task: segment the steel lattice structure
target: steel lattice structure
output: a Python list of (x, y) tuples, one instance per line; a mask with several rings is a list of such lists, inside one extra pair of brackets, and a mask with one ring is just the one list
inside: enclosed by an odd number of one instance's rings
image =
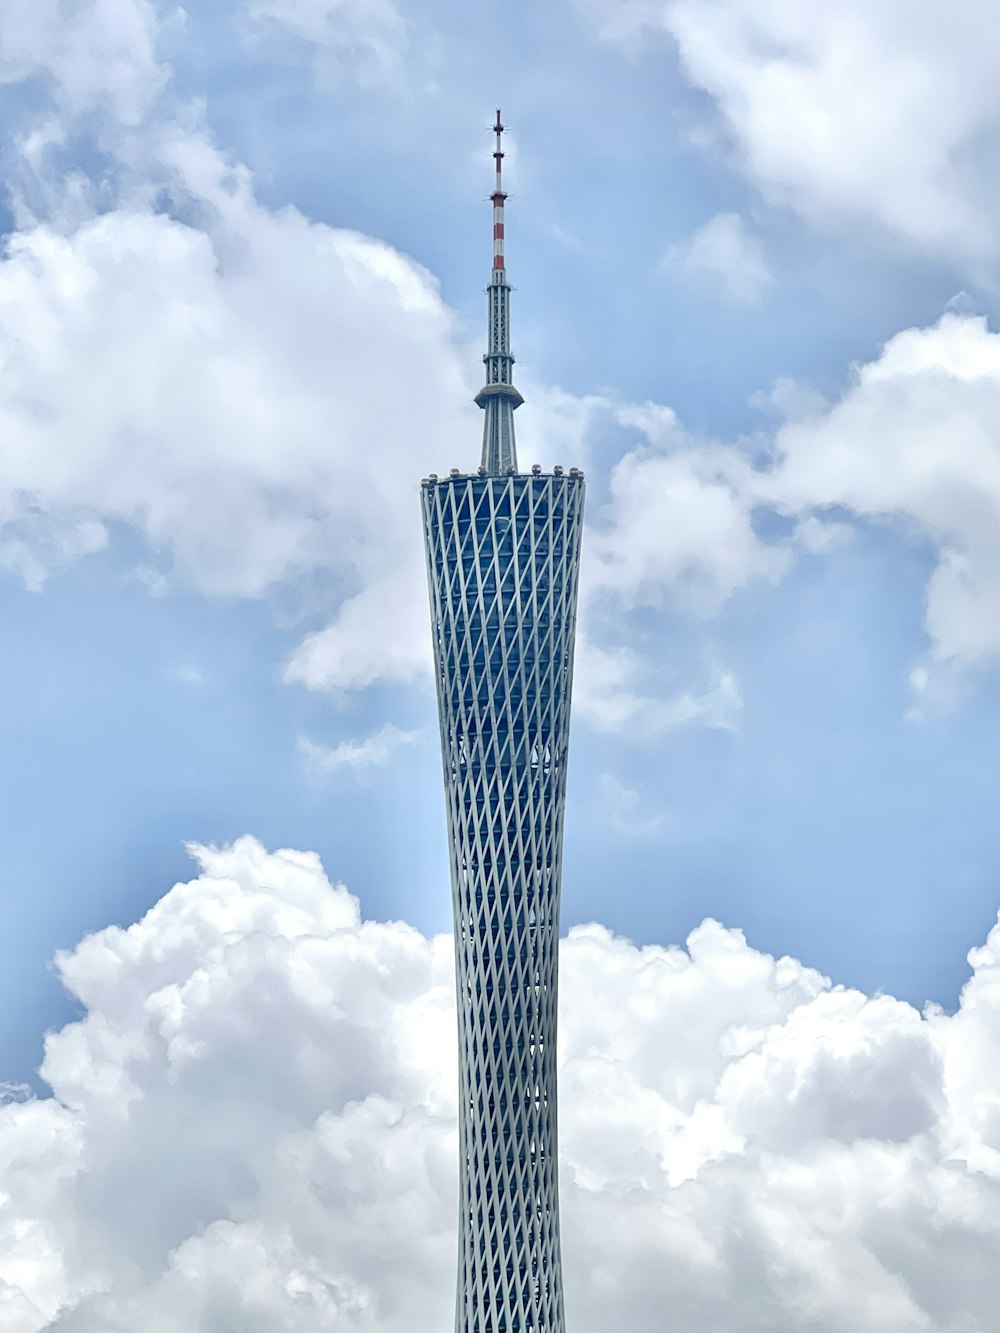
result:
[(457, 1333), (564, 1333), (559, 1227), (557, 1160), (556, 1040), (559, 910), (565, 785), (584, 485), (582, 472), (517, 474), (512, 412), (522, 399), (512, 385), (508, 332), (509, 291), (503, 267), (503, 194), (500, 188), (500, 119), (498, 111), (494, 240), (487, 383), (476, 399), (486, 411), (482, 463), (477, 474), (425, 479), (421, 491), (430, 594), (451, 864), (458, 992), (460, 1095), (460, 1216)]

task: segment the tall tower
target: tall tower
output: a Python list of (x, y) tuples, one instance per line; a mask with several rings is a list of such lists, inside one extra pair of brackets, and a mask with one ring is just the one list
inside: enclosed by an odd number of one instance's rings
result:
[(460, 1224), (456, 1333), (564, 1333), (557, 1176), (556, 1038), (559, 907), (567, 753), (584, 483), (580, 470), (518, 473), (512, 413), (523, 400), (513, 385), (509, 333), (510, 293), (504, 263), (503, 127), (497, 112), (492, 267), (489, 288), (489, 332), (485, 385), (475, 399), (485, 412), (481, 466), (476, 473), (425, 478), (421, 489), (451, 862), (459, 1022)]

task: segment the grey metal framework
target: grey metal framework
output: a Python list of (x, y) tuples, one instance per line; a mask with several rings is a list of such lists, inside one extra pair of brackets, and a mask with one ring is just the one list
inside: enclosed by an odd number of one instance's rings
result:
[[(513, 429), (509, 350), (506, 339), (509, 288), (497, 281), (495, 242), (487, 386), (479, 397), (488, 412), (479, 472), (426, 478), (421, 487), (451, 861), (458, 995), (460, 1091), (460, 1224), (456, 1333), (564, 1333), (557, 1174), (556, 1040), (559, 907), (566, 769), (584, 483), (580, 471), (518, 474)], [(495, 337), (494, 313), (503, 316)]]

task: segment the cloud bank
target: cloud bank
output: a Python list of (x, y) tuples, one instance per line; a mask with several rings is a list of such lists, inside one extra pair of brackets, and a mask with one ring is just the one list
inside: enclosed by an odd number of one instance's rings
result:
[[(201, 873), (172, 889), (135, 925), (95, 933), (56, 960), (62, 981), (82, 1006), (81, 1019), (48, 1036), (42, 1072), (54, 1095), (0, 1105), (0, 1328), (6, 1333), (285, 1333), (431, 1333), (451, 1321), (455, 1251), (456, 1150), (454, 1000), (451, 939), (428, 939), (405, 924), (363, 921), (357, 901), (306, 852), (269, 852), (247, 837), (227, 848), (193, 848)], [(638, 947), (596, 925), (576, 928), (563, 943), (560, 1051), (562, 1191), (568, 1310), (580, 1333), (688, 1333), (793, 1328), (802, 1333), (984, 1333), (992, 1325), (995, 1239), (1000, 1219), (1000, 1089), (997, 1085), (1000, 927), (969, 957), (974, 971), (954, 1016), (840, 988), (793, 958), (775, 959), (750, 947), (741, 933), (707, 920), (678, 948)]]
[[(671, 412), (652, 404), (619, 412), (643, 437), (611, 470), (611, 500), (597, 520), (587, 554), (591, 590), (612, 592), (627, 606), (664, 607), (709, 616), (751, 581), (780, 581), (801, 552), (824, 555), (834, 552), (860, 524), (880, 524), (927, 551), (933, 561), (925, 599), (926, 660), (914, 667), (914, 684), (927, 693), (960, 671), (994, 661), (1000, 646), (1000, 566), (1000, 337), (982, 319), (948, 312), (932, 327), (906, 330), (891, 338), (874, 361), (853, 368), (849, 384), (838, 401), (828, 403), (785, 383), (767, 401), (787, 416), (772, 432), (741, 445), (718, 444), (690, 437)], [(765, 511), (795, 522), (784, 537), (763, 536), (757, 520)]]
[[(57, 6), (21, 3), (0, 18), (1, 78), (43, 86), (49, 101), (11, 151), (15, 229), (0, 257), (0, 563), (33, 588), (131, 528), (144, 547), (136, 574), (155, 591), (192, 587), (209, 596), (271, 598), (293, 585), (306, 610), (284, 679), (342, 698), (382, 681), (411, 682), (430, 668), (416, 493), (420, 474), (474, 461), (479, 419), (471, 402), (477, 357), (429, 271), (381, 240), (261, 203), (252, 173), (216, 146), (200, 108), (180, 102), (157, 48), (182, 20), (139, 0), (88, 0), (64, 24)], [(789, 418), (750, 443), (693, 438), (668, 406), (530, 387), (522, 434), (524, 462), (585, 462), (604, 432), (618, 439), (607, 506), (590, 510), (583, 594), (604, 613), (581, 651), (581, 710), (603, 727), (631, 719), (648, 730), (695, 720), (731, 726), (740, 692), (730, 663), (704, 662), (701, 680), (664, 686), (629, 636), (628, 613), (649, 606), (710, 617), (755, 581), (780, 582), (801, 552), (830, 556), (858, 523), (890, 525), (927, 546), (933, 557), (925, 611), (928, 653), (912, 665), (919, 698), (947, 698), (957, 675), (996, 656), (998, 337), (980, 319), (951, 313), (932, 326), (901, 331), (866, 364), (853, 368), (838, 400), (825, 403), (801, 389)], [(843, 81), (810, 60), (813, 40), (781, 3), (762, 7), (752, 20), (695, 1), (621, 10), (618, 35), (669, 27), (690, 75), (715, 92), (761, 163), (769, 120), (758, 112), (767, 79), (786, 79), (801, 114), (780, 117), (786, 185), (858, 191), (836, 168), (842, 157), (886, 192), (857, 196), (871, 212), (909, 196), (892, 174), (875, 170), (887, 152), (921, 199), (906, 215), (930, 238), (964, 226), (965, 205), (934, 165), (962, 161), (960, 148), (983, 120), (974, 60), (961, 99), (935, 98), (935, 136), (922, 135), (914, 159), (900, 152), (895, 115), (910, 123), (913, 88), (937, 88), (968, 43), (964, 24), (950, 21), (947, 43), (907, 27), (908, 56), (879, 73), (879, 110), (860, 156), (838, 140), (825, 155), (814, 150), (823, 125), (847, 132), (839, 108)], [(398, 26), (395, 8), (269, 1), (245, 7), (244, 20), (293, 28), (305, 41), (332, 44), (348, 63), (385, 62)], [(684, 261), (747, 294), (767, 276), (737, 214), (718, 214), (685, 253)], [(823, 50), (896, 50), (877, 36), (878, 16), (860, 13), (847, 41), (840, 11), (816, 30), (844, 38)], [(92, 144), (105, 166), (93, 181), (59, 155), (75, 135)], [(773, 47), (782, 56), (759, 70), (759, 52)], [(774, 536), (775, 513), (791, 521), (789, 534)]]
[(735, 159), (764, 193), (822, 227), (860, 221), (876, 224), (910, 244), (969, 266), (986, 283), (993, 268), (996, 198), (995, 140), (998, 126), (993, 51), (1000, 34), (996, 10), (984, 0), (968, 0), (947, 9), (928, 7), (915, 23), (907, 5), (847, 0), (833, 7), (816, 0), (659, 0), (574, 0), (601, 38), (633, 48), (662, 48), (665, 58), (679, 63), (690, 83), (712, 97)]

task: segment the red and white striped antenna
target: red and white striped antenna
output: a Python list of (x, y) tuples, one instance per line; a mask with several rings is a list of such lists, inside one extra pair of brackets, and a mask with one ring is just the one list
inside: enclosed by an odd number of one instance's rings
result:
[(486, 368), (486, 382), (474, 401), (485, 410), (481, 471), (486, 475), (503, 476), (517, 469), (513, 411), (524, 401), (512, 381), (513, 356), (510, 350), (510, 287), (507, 280), (504, 255), (504, 206), (506, 195), (502, 187), (502, 134), (504, 129), (499, 108), (493, 128), (496, 137), (495, 158), (495, 188), (491, 197), (493, 206), (493, 260), (491, 278), (487, 290), (489, 303), (488, 348), (484, 361)]
[(496, 145), (494, 153), (495, 165), (495, 189), (492, 196), (493, 208), (493, 270), (504, 270), (504, 203), (506, 196), (502, 187), (502, 163), (504, 156), (502, 145), (502, 135), (504, 127), (501, 121), (501, 113), (498, 107), (494, 127), (496, 138)]

